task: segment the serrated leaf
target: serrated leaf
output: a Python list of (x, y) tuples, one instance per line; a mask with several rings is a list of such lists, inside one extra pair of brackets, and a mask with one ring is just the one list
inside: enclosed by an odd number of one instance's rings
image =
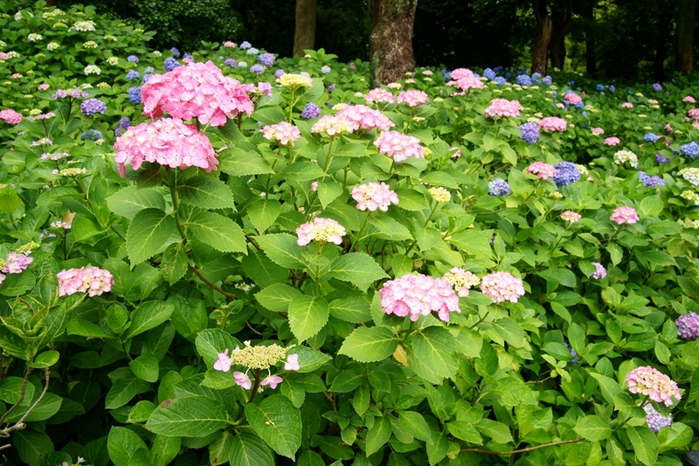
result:
[(181, 398), (175, 398), (157, 408), (151, 415), (145, 425), (148, 430), (159, 435), (167, 436), (204, 437), (217, 431), (227, 424), (227, 415), (225, 410), (219, 402), (204, 396), (192, 396)]
[(275, 451), (280, 455), (293, 459), (296, 452), (301, 444), (301, 414), (299, 409), (295, 407), (289, 399), (282, 395), (271, 395), (258, 404), (245, 404), (245, 415), (250, 425), (261, 438)]
[(220, 163), (219, 168), (222, 172), (232, 176), (245, 176), (274, 173), (274, 172), (267, 162), (257, 153), (252, 151), (245, 151), (238, 149), (220, 151), (219, 159)]
[(378, 263), (372, 257), (365, 253), (357, 252), (344, 254), (334, 261), (331, 266), (330, 275), (338, 280), (347, 281), (359, 287), (387, 277), (388, 276)]
[(180, 242), (169, 245), (163, 253), (161, 263), (160, 270), (163, 276), (171, 286), (182, 278), (186, 274), (188, 267), (188, 258), (186, 252), (186, 248), (183, 242)]
[(342, 194), (343, 190), (342, 186), (335, 182), (329, 182), (325, 181), (320, 183), (319, 181), (317, 190), (319, 199), (324, 210), (331, 202), (332, 202), (336, 199)]
[(174, 311), (174, 305), (161, 301), (149, 301), (142, 304), (135, 309), (131, 316), (131, 323), (126, 333), (126, 337), (130, 338), (149, 330), (163, 323), (171, 316)]
[(392, 330), (386, 327), (359, 327), (352, 332), (344, 341), (338, 353), (346, 355), (360, 362), (373, 362), (380, 361), (389, 357), (397, 348), (398, 342)]
[(482, 445), (482, 438), (477, 429), (473, 425), (468, 422), (464, 421), (454, 421), (447, 424), (449, 432), (455, 437), (461, 440), (478, 445)]
[(490, 420), (492, 419), (481, 419), (476, 425), (477, 429), (481, 432), (494, 440), (495, 442), (503, 444), (508, 443), (513, 441), (511, 433), (508, 427), (501, 422)]
[(197, 351), (207, 365), (207, 366), (212, 367), (214, 363), (218, 358), (218, 354), (223, 352), (227, 349), (231, 351), (236, 347), (242, 346), (240, 342), (229, 334), (216, 327), (215, 329), (208, 329), (198, 332), (195, 343)]
[(438, 377), (452, 378), (456, 375), (457, 364), (456, 359), (453, 354), (455, 347), (452, 337), (448, 330), (438, 327), (430, 327), (413, 336), (412, 345), (412, 349), (416, 358), (419, 360), (422, 365), (428, 368)]
[(276, 283), (267, 287), (255, 294), (255, 297), (260, 304), (271, 311), (278, 312), (287, 312), (292, 299), (303, 295), (298, 289), (282, 283)]
[(526, 343), (526, 335), (521, 326), (508, 317), (505, 317), (494, 321), (491, 323), (500, 336), (511, 345), (520, 349)]
[(166, 214), (164, 211), (153, 208), (148, 208), (136, 213), (127, 232), (126, 243), (126, 247), (132, 266), (140, 263), (148, 259), (156, 253), (165, 243), (176, 230), (176, 225), (174, 217)]
[(392, 430), (391, 424), (389, 418), (386, 416), (380, 416), (379, 418), (375, 418), (373, 426), (367, 431), (366, 438), (366, 455), (369, 456), (378, 451), (390, 439)]
[(110, 431), (107, 440), (107, 448), (109, 453), (109, 457), (115, 466), (129, 466), (129, 463), (139, 450), (148, 451), (145, 442), (136, 434), (131, 430), (126, 428), (113, 426)]
[(247, 205), (247, 214), (254, 227), (260, 233), (262, 233), (270, 227), (274, 223), (281, 213), (282, 207), (279, 201), (271, 199), (258, 199)]
[(234, 199), (230, 190), (226, 184), (219, 180), (210, 176), (200, 175), (184, 180), (181, 185), (178, 185), (177, 189), (181, 202), (196, 207), (204, 209), (224, 209), (226, 208), (235, 209)]
[(336, 299), (329, 303), (329, 312), (332, 317), (351, 323), (363, 323), (371, 320), (370, 303), (367, 299), (361, 296), (351, 296), (346, 298)]
[(659, 444), (659, 450), (661, 453), (667, 451), (675, 449), (681, 449), (688, 445), (693, 440), (693, 432), (692, 428), (684, 424), (675, 421), (671, 426), (660, 429), (657, 436)]
[[(231, 431), (223, 431), (218, 434), (216, 439), (208, 446), (209, 450), (209, 458), (211, 466), (216, 466), (227, 463), (231, 455), (231, 448), (233, 443), (234, 435)], [(242, 461), (241, 464), (245, 464)]]
[(255, 239), (269, 259), (281, 266), (287, 268), (302, 268), (304, 265), (302, 254), (303, 249), (297, 244), (297, 238), (287, 233), (279, 233), (259, 236)]
[(423, 194), (413, 189), (404, 188), (400, 188), (395, 190), (399, 200), (398, 207), (405, 210), (412, 211), (420, 211), (429, 208), (429, 204)]
[(263, 252), (253, 249), (241, 261), (245, 275), (250, 278), (261, 288), (267, 287), (274, 284), (280, 284), (286, 282), (289, 276), (289, 270), (276, 264), (269, 259)]
[(638, 427), (625, 426), (624, 430), (632, 444), (634, 452), (639, 461), (648, 466), (655, 464), (658, 456), (659, 446), (657, 436), (646, 426), (636, 426)]
[(608, 420), (603, 419), (601, 416), (594, 415), (590, 416), (585, 416), (579, 419), (573, 430), (578, 434), (586, 439), (595, 442), (604, 440), (610, 437), (612, 433)]
[(166, 206), (164, 198), (159, 192), (153, 189), (140, 189), (135, 186), (129, 186), (122, 189), (106, 199), (107, 204), (110, 210), (115, 213), (132, 220), (136, 214), (145, 209), (152, 208), (164, 210)]
[(326, 324), (329, 318), (328, 303), (323, 297), (313, 297), (306, 295), (298, 295), (293, 298), (289, 304), (288, 312), (289, 324), (294, 335), (299, 341), (303, 341), (317, 334)]
[(219, 214), (203, 211), (197, 211), (192, 216), (187, 223), (187, 228), (197, 240), (206, 244), (221, 252), (247, 252), (247, 246), (245, 236), (241, 227), (229, 218)]
[(151, 354), (141, 354), (139, 357), (129, 362), (129, 365), (136, 376), (141, 379), (147, 382), (156, 382), (158, 379), (159, 367), (157, 358)]
[(229, 458), (231, 466), (274, 466), (275, 462), (272, 452), (263, 440), (254, 432), (250, 429), (245, 428), (240, 430), (239, 434), (232, 438)]
[(420, 413), (413, 411), (404, 411), (399, 413), (399, 422), (402, 428), (411, 435), (420, 440), (422, 440), (428, 443), (432, 443), (432, 436), (430, 428), (425, 419)]
[(142, 381), (133, 375), (128, 369), (124, 368), (124, 370), (128, 371), (128, 375), (120, 377), (114, 381), (112, 386), (106, 396), (105, 403), (105, 409), (115, 409), (125, 405), (135, 397), (139, 392), (142, 386)]

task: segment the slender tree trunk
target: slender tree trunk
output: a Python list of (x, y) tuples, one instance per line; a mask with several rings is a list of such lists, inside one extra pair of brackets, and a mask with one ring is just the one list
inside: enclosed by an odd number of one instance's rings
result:
[(551, 66), (563, 72), (565, 61), (566, 51), (564, 39), (556, 41), (552, 41), (549, 48), (550, 52)]
[(547, 73), (547, 67), (549, 47), (553, 31), (553, 22), (551, 17), (548, 14), (537, 20), (537, 33), (532, 51), (532, 73), (537, 72), (545, 76)]
[(686, 75), (690, 73), (694, 68), (694, 42), (696, 9), (696, 0), (678, 0), (677, 7), (677, 18), (676, 23), (677, 45), (675, 67), (676, 70)]
[(393, 82), (405, 77), (405, 73), (412, 71), (415, 67), (412, 42), (413, 29), (417, 0), (375, 0), (374, 11), (378, 12), (370, 38), (370, 50), (371, 82), (373, 86)]
[(309, 49), (314, 49), (315, 43), (316, 16), (317, 6), (317, 0), (296, 0), (295, 21), (295, 28), (294, 47), (293, 54), (303, 57), (305, 53), (304, 50)]

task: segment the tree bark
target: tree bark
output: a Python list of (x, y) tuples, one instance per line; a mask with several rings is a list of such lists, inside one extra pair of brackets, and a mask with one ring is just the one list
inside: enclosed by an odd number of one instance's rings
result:
[(559, 66), (553, 63), (553, 66), (562, 69), (565, 55), (565, 49), (564, 40), (572, 25), (572, 0), (567, 0), (566, 7), (565, 19), (560, 29), (554, 35), (553, 24), (553, 18), (549, 13), (547, 5), (545, 1), (540, 4), (539, 0), (533, 0), (532, 3), (534, 13), (537, 23), (537, 33), (532, 51), (532, 73), (537, 72), (543, 75), (547, 75), (547, 65), (549, 54), (553, 52), (552, 58)]
[(549, 48), (550, 52), (551, 67), (558, 69), (559, 71), (563, 71), (564, 69), (565, 58), (566, 54), (565, 41), (563, 39), (556, 41), (552, 41)]
[(415, 62), (412, 43), (413, 29), (417, 0), (375, 0), (374, 11), (378, 12), (370, 38), (370, 50), (371, 82), (372, 86), (394, 82), (405, 77), (406, 73), (415, 69)]
[(696, 9), (696, 0), (678, 0), (676, 25), (677, 31), (677, 46), (675, 64), (675, 69), (680, 72), (686, 75), (690, 73), (694, 68), (694, 42)]
[(317, 0), (296, 0), (295, 21), (296, 21), (295, 28), (294, 47), (293, 54), (303, 57), (305, 54), (304, 50), (309, 49), (314, 49), (315, 43), (316, 16), (317, 8)]
[(537, 20), (537, 33), (532, 51), (532, 73), (537, 72), (545, 76), (547, 73), (547, 67), (549, 48), (549, 44), (551, 40), (553, 29), (553, 22), (551, 17), (548, 14)]

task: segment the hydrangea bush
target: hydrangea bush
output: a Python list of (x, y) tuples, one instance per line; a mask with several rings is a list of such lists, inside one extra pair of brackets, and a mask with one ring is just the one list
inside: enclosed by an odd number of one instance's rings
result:
[(370, 90), (366, 63), (342, 64), (321, 50), (291, 61), (245, 44), (208, 44), (193, 54), (147, 51), (143, 34), (75, 6), (68, 12), (42, 7), (19, 11), (2, 2), (3, 106), (0, 110), (0, 340), (0, 447), (13, 464), (165, 465), (169, 464), (298, 465), (643, 464), (681, 465), (683, 452), (696, 446), (699, 346), (697, 238), (699, 169), (695, 162), (699, 111), (687, 97), (699, 91), (680, 79), (651, 94), (650, 83), (625, 94), (595, 82), (576, 83), (517, 72), (418, 69), (400, 82)]

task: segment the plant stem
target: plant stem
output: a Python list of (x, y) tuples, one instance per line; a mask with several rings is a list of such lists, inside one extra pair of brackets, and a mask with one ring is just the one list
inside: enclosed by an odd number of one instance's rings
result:
[(204, 277), (201, 272), (192, 265), (188, 264), (187, 267), (198, 276), (198, 278), (208, 286), (223, 295), (233, 300), (237, 299), (237, 296), (222, 289)]
[(567, 440), (545, 444), (535, 446), (517, 450), (507, 451), (501, 452), (486, 450), (475, 448), (460, 449), (461, 452), (471, 452), (494, 455), (504, 456), (516, 454), (529, 452), (549, 447), (567, 444), (577, 443), (584, 440), (584, 438), (580, 438), (572, 440)]

